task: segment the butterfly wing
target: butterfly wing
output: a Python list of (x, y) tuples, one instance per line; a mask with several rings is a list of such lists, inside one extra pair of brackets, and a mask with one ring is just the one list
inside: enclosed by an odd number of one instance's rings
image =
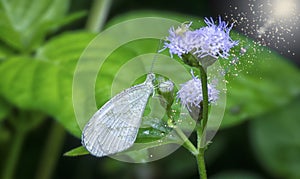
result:
[(109, 155), (126, 150), (131, 146), (132, 146), (136, 138), (141, 121), (143, 113), (149, 97), (153, 90), (153, 86), (145, 83), (137, 85), (125, 90), (114, 97), (105, 104), (102, 108), (97, 111), (86, 125), (83, 131), (82, 136), (82, 143), (91, 154), (99, 157)]

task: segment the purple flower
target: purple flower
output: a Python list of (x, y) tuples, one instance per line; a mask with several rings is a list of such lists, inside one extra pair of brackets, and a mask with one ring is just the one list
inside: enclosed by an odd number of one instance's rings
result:
[[(202, 86), (201, 80), (197, 77), (193, 76), (193, 78), (185, 83), (183, 84), (181, 84), (181, 88), (177, 93), (177, 98), (180, 99), (181, 104), (184, 106), (191, 112), (194, 106), (195, 107), (199, 109), (200, 109), (200, 102), (203, 101)], [(216, 88), (215, 90), (215, 86), (213, 85), (208, 84), (208, 98), (209, 102), (213, 103), (216, 102), (219, 96), (219, 92)]]
[(238, 44), (238, 42), (232, 40), (229, 34), (231, 29), (232, 29), (233, 25), (232, 23), (229, 27), (227, 22), (222, 21), (221, 17), (219, 15), (219, 23), (217, 26), (214, 22), (212, 18), (208, 19), (209, 18), (205, 18), (204, 22), (208, 25), (195, 31), (202, 35), (199, 35), (201, 39), (201, 43), (193, 54), (197, 55), (199, 57), (197, 58), (202, 58), (208, 55), (209, 55), (215, 58), (221, 57), (227, 59), (230, 54), (229, 53), (230, 49)]
[(204, 22), (208, 25), (199, 29), (194, 30), (194, 31), (190, 29), (191, 23), (187, 24), (183, 24), (176, 29), (173, 26), (169, 31), (169, 35), (166, 42), (165, 42), (163, 50), (168, 48), (171, 56), (174, 54), (180, 57), (184, 54), (192, 53), (199, 58), (202, 58), (206, 56), (210, 56), (216, 58), (216, 59), (220, 57), (224, 58), (228, 58), (230, 49), (238, 44), (238, 42), (231, 39), (229, 35), (230, 31), (233, 25), (232, 23), (230, 26), (219, 17), (219, 25), (215, 24), (212, 18), (208, 19), (209, 18), (205, 18)]
[(183, 24), (176, 29), (173, 27), (171, 27), (169, 31), (169, 35), (167, 38), (167, 42), (164, 43), (164, 47), (163, 50), (167, 48), (168, 48), (171, 56), (173, 56), (173, 54), (177, 55), (180, 57), (184, 54), (186, 54), (193, 50), (196, 43), (194, 41), (198, 39), (194, 37), (195, 33), (194, 32), (189, 30), (190, 27), (192, 23), (188, 23), (190, 24)]

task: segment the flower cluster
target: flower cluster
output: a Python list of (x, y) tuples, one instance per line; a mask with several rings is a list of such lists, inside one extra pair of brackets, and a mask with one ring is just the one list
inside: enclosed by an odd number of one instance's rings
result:
[[(185, 83), (181, 85), (181, 89), (177, 92), (177, 98), (180, 99), (181, 104), (186, 107), (190, 112), (192, 108), (192, 107), (196, 107), (200, 109), (200, 102), (203, 101), (202, 89), (202, 85), (201, 80), (197, 77), (193, 76), (193, 78)], [(219, 92), (217, 89), (216, 90), (214, 85), (208, 84), (208, 101), (212, 103), (217, 101), (217, 100), (219, 96)]]
[(169, 35), (167, 38), (163, 50), (168, 48), (171, 55), (177, 55), (180, 57), (184, 54), (192, 53), (194, 55), (199, 58), (202, 58), (206, 56), (210, 56), (216, 58), (228, 58), (230, 49), (238, 44), (238, 42), (232, 40), (229, 34), (232, 28), (233, 24), (230, 25), (222, 20), (220, 16), (218, 25), (214, 23), (213, 19), (205, 18), (205, 23), (208, 25), (199, 29), (194, 30), (190, 30), (191, 23), (187, 24), (183, 24), (176, 29), (173, 26), (169, 31)]

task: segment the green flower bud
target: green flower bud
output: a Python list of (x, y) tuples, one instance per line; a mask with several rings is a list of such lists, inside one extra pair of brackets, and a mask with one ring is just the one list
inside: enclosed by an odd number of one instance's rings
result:
[(170, 108), (174, 101), (174, 85), (172, 81), (168, 80), (168, 81), (161, 82), (158, 87), (158, 95), (159, 93), (162, 97), (160, 101), (162, 105), (165, 109), (170, 109)]

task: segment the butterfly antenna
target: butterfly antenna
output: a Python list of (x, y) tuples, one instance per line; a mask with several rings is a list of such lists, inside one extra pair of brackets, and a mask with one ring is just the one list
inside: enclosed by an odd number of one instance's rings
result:
[(156, 61), (160, 51), (162, 50), (161, 47), (163, 43), (162, 44), (163, 40), (164, 39), (160, 39), (159, 43), (156, 50), (156, 53), (153, 59), (150, 69), (150, 73), (152, 73), (155, 61)]

